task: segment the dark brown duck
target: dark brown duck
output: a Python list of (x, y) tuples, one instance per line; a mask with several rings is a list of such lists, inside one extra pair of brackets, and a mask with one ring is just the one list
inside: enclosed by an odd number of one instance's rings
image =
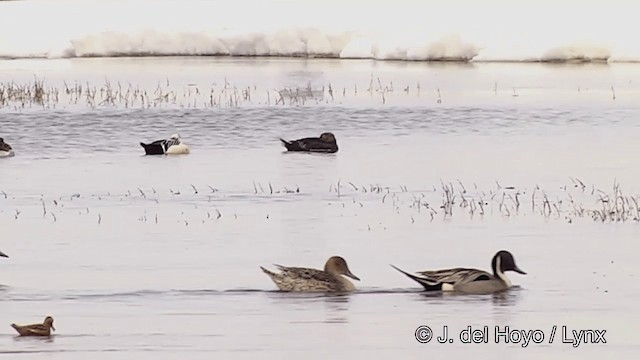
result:
[(11, 146), (5, 142), (3, 138), (0, 138), (0, 157), (9, 157), (15, 155)]
[(291, 141), (280, 139), (288, 151), (316, 152), (323, 153), (335, 153), (339, 150), (335, 136), (331, 133), (327, 132), (322, 134), (317, 138), (310, 137)]

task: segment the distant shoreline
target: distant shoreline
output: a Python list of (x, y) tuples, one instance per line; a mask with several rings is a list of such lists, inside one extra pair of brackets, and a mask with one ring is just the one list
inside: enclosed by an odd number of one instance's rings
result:
[(108, 55), (91, 54), (79, 56), (51, 57), (43, 55), (24, 57), (18, 57), (0, 56), (0, 60), (26, 60), (33, 59), (50, 60), (71, 59), (122, 58), (158, 58), (177, 57), (194, 58), (198, 57), (213, 58), (245, 58), (268, 59), (323, 59), (346, 60), (368, 60), (384, 62), (430, 63), (508, 63), (510, 64), (525, 63), (573, 64), (610, 64), (614, 63), (631, 64), (640, 63), (638, 60), (619, 60), (579, 58), (565, 59), (537, 59), (515, 60), (479, 60), (459, 58), (410, 59), (388, 58), (390, 59), (378, 59), (371, 57), (342, 57), (332, 54), (311, 54), (269, 55), (249, 55), (209, 54), (184, 54), (176, 53), (162, 54), (140, 53), (117, 53)]

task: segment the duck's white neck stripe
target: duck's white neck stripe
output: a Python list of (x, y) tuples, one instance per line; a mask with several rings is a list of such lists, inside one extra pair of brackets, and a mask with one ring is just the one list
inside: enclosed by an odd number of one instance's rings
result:
[(496, 260), (496, 267), (495, 272), (498, 277), (505, 283), (507, 287), (511, 287), (513, 285), (512, 284), (506, 275), (501, 269), (501, 257), (498, 256)]

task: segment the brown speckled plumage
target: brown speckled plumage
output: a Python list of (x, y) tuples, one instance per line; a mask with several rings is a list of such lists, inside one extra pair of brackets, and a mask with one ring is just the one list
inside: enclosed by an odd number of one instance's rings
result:
[(307, 292), (346, 292), (355, 290), (354, 284), (342, 276), (344, 275), (359, 281), (359, 278), (352, 274), (349, 269), (345, 260), (337, 255), (328, 259), (323, 270), (295, 267), (286, 267), (279, 265), (275, 265), (280, 271), (280, 273), (276, 273), (262, 267), (261, 268), (274, 282), (280, 290), (284, 291)]
[(47, 316), (42, 324), (21, 325), (11, 324), (12, 327), (18, 332), (20, 336), (49, 336), (52, 328), (55, 332), (55, 328), (53, 325), (53, 317)]

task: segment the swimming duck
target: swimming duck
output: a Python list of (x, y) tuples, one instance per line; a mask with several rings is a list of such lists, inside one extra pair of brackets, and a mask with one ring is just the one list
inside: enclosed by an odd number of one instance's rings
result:
[(0, 138), (0, 158), (3, 157), (10, 157), (15, 155), (13, 150), (11, 146), (9, 144), (5, 143), (3, 138)]
[(11, 324), (12, 327), (18, 332), (20, 336), (50, 336), (50, 331), (51, 329), (55, 331), (55, 327), (53, 325), (53, 319), (51, 316), (47, 316), (42, 324), (22, 325)]
[(320, 152), (325, 153), (334, 153), (338, 151), (338, 147), (337, 142), (335, 136), (331, 133), (327, 132), (322, 134), (319, 138), (304, 138), (296, 140), (290, 141), (285, 140), (281, 138), (280, 139), (288, 151)]
[(505, 274), (506, 271), (513, 271), (523, 274), (527, 274), (516, 266), (513, 255), (509, 251), (501, 250), (494, 255), (491, 264), (493, 274), (478, 269), (458, 268), (418, 272), (418, 276), (410, 274), (392, 265), (391, 266), (422, 285), (426, 291), (453, 291), (471, 294), (489, 294), (508, 289), (512, 286), (510, 281)]
[(275, 265), (282, 273), (275, 273), (264, 268), (260, 267), (274, 282), (280, 290), (284, 291), (305, 292), (344, 292), (356, 290), (354, 284), (342, 276), (343, 275), (359, 281), (358, 277), (351, 273), (345, 260), (341, 257), (337, 256), (333, 256), (327, 260), (323, 270), (294, 267), (286, 267), (279, 265)]
[(168, 154), (166, 155), (181, 154), (188, 154), (190, 151), (188, 146), (181, 141), (178, 134), (173, 134), (169, 139), (163, 140), (157, 140), (151, 143), (147, 144), (141, 142), (140, 144), (145, 150), (146, 155), (161, 155)]

